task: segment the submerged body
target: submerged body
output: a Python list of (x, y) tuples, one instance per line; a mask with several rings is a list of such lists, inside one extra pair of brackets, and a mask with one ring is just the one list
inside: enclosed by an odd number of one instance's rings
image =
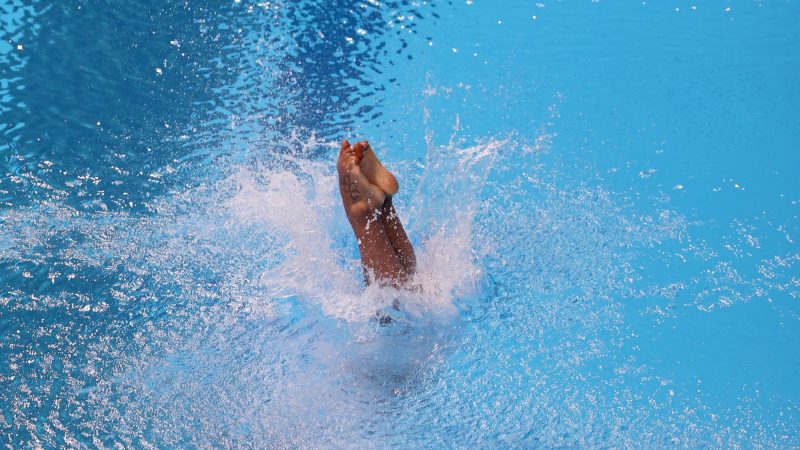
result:
[(347, 140), (342, 140), (337, 166), (340, 191), (344, 209), (356, 237), (367, 284), (375, 283), (397, 287), (402, 287), (408, 283), (416, 270), (416, 258), (414, 250), (392, 203), (392, 195), (398, 191), (399, 187), (395, 177), (380, 163), (367, 141), (361, 141), (351, 146)]

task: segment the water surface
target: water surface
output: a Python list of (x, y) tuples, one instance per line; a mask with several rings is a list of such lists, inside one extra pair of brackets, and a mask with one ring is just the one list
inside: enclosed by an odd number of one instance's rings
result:
[[(491, 2), (270, 2), (224, 1), (106, 4), (73, 0), (60, 3), (13, 0), (0, 7), (0, 428), (0, 443), (7, 448), (38, 447), (408, 448), (412, 447), (797, 447), (800, 397), (800, 292), (798, 234), (800, 143), (797, 2)], [(333, 159), (342, 138), (368, 138), (402, 183), (396, 202), (419, 253), (422, 296), (363, 288), (355, 243), (339, 203)], [(404, 307), (391, 326), (381, 326), (374, 316), (400, 295)]]

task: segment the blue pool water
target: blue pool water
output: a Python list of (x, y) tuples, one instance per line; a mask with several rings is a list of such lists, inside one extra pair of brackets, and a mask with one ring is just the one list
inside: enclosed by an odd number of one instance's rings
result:
[[(800, 446), (800, 181), (800, 52), (800, 4), (795, 1), (411, 1), (254, 1), (120, 2), (7, 0), (0, 4), (0, 443), (5, 448), (548, 448), (552, 447), (685, 448), (791, 448)], [(402, 183), (395, 201), (419, 253), (421, 295), (363, 288), (354, 238), (339, 205), (333, 157), (342, 138), (368, 138)], [(404, 311), (383, 327), (373, 315), (399, 295)]]

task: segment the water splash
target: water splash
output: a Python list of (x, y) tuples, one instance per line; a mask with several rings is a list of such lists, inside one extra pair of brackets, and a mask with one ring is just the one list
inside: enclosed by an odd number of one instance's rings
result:
[[(313, 139), (293, 144), (294, 152), (269, 151), (257, 164), (233, 165), (214, 181), (150, 202), (148, 215), (109, 211), (81, 212), (55, 202), (3, 212), (4, 238), (0, 256), (11, 271), (16, 288), (1, 296), (5, 322), (20, 330), (1, 348), (11, 367), (2, 383), (16, 386), (0, 398), (10, 412), (3, 420), (21, 426), (28, 439), (42, 443), (102, 441), (110, 429), (127, 445), (258, 445), (279, 447), (333, 445), (369, 448), (388, 444), (422, 446), (445, 442), (453, 432), (468, 442), (493, 446), (514, 443), (551, 446), (630, 445), (645, 435), (648, 443), (748, 442), (732, 421), (709, 423), (706, 414), (725, 415), (642, 363), (628, 349), (633, 333), (622, 298), (642, 298), (642, 251), (682, 245), (689, 229), (683, 217), (664, 209), (651, 216), (632, 214), (624, 198), (596, 184), (566, 180), (560, 167), (544, 164), (548, 155), (508, 138), (467, 145), (455, 138), (443, 146), (430, 146), (423, 165), (399, 165), (402, 190), (397, 205), (418, 250), (420, 294), (363, 286), (355, 242), (339, 201), (332, 143)], [(792, 258), (765, 260), (764, 277), (786, 284)], [(61, 438), (38, 434), (35, 417), (49, 415), (49, 426), (68, 429)], [(402, 306), (391, 325), (382, 325), (375, 316), (399, 298)], [(645, 291), (668, 293), (690, 286), (690, 280), (674, 289), (653, 280)], [(764, 412), (741, 405), (751, 431)], [(62, 349), (68, 357), (55, 358), (47, 345)], [(692, 423), (692, 431), (675, 432), (679, 423)], [(26, 323), (30, 314), (41, 314), (39, 325)], [(759, 439), (783, 440), (762, 429)], [(74, 352), (79, 342), (87, 351)]]

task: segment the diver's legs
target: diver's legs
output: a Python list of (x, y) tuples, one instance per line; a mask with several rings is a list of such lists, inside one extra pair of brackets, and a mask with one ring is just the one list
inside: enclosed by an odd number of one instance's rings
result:
[(406, 282), (411, 278), (416, 270), (416, 258), (414, 249), (408, 237), (392, 203), (392, 197), (387, 195), (382, 206), (380, 218), (383, 223), (384, 228), (388, 238), (404, 270), (401, 279)]
[(373, 215), (368, 216), (361, 216), (350, 222), (357, 238), (366, 283), (376, 282), (380, 284), (388, 284), (398, 287), (406, 281), (405, 270), (393, 248), (380, 218)]
[(393, 206), (391, 196), (399, 190), (399, 184), (395, 176), (383, 166), (368, 142), (364, 140), (356, 143), (352, 148), (364, 175), (368, 181), (382, 189), (385, 195), (385, 199), (381, 209), (380, 217), (389, 240), (403, 268), (399, 278), (404, 282), (410, 280), (416, 269), (416, 258), (415, 253), (397, 213)]
[(357, 239), (363, 267), (365, 272), (365, 279), (368, 284), (373, 281), (383, 284), (398, 286), (404, 281), (405, 270), (388, 238), (381, 216), (385, 195), (379, 187), (369, 182), (361, 171), (355, 154), (347, 141), (343, 139), (337, 164), (340, 192), (346, 214)]

